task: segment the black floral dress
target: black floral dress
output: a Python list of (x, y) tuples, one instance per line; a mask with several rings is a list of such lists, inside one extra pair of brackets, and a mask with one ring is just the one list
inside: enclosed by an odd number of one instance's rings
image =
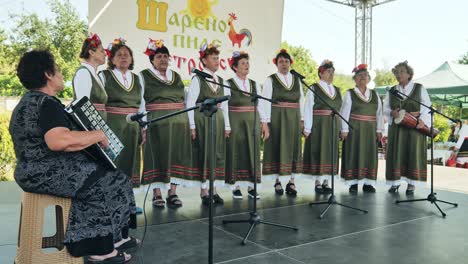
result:
[(71, 198), (72, 203), (64, 242), (72, 256), (100, 255), (110, 253), (114, 248), (114, 243), (128, 236), (128, 228), (135, 228), (135, 203), (131, 184), (127, 176), (118, 170), (111, 170), (101, 164), (92, 160), (82, 151), (72, 152), (53, 151), (48, 148), (44, 138), (45, 133), (54, 127), (66, 127), (71, 129), (71, 123), (59, 100), (42, 92), (32, 91), (26, 94), (15, 108), (12, 116), (9, 129), (13, 140), (17, 161), (15, 172), (15, 180), (22, 189), (27, 192), (46, 194)]

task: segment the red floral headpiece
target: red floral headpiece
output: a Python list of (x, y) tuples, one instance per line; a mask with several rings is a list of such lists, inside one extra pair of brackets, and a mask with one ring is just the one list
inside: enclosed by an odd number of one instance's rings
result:
[(366, 64), (360, 64), (354, 68), (352, 72), (353, 73), (357, 74), (358, 72), (366, 70), (364, 71), (367, 71), (368, 65)]
[(94, 47), (92, 48), (97, 48), (102, 43), (101, 40), (97, 34), (90, 32), (88, 35), (86, 40), (89, 42), (89, 46)]
[(213, 43), (209, 43), (211, 44), (206, 44), (202, 45), (202, 46), (199, 51), (200, 58), (204, 58), (206, 54), (206, 51), (213, 48), (217, 49), (220, 46)]
[(126, 45), (126, 40), (122, 37), (121, 37), (114, 39), (114, 41), (113, 42), (108, 44), (107, 48), (105, 50), (106, 53), (109, 58), (111, 57), (111, 50), (114, 46), (121, 45)]
[(242, 51), (234, 51), (231, 58), (228, 61), (230, 68), (232, 68), (233, 67), (234, 59), (244, 54), (248, 54), (246, 52)]
[(290, 59), (290, 63), (292, 66), (293, 62), (292, 56), (290, 56), (290, 55), (285, 48), (281, 48), (283, 49), (280, 49), (277, 53), (276, 57), (272, 60), (275, 65), (277, 65), (277, 61), (276, 58), (280, 53), (287, 54), (292, 58)]
[(151, 56), (155, 54), (157, 50), (158, 49), (163, 47), (164, 46), (164, 42), (162, 39), (156, 40), (152, 40), (154, 39), (149, 38), (149, 42), (146, 49), (144, 53), (145, 54), (148, 56)]
[(327, 59), (323, 61), (320, 65), (318, 69), (319, 74), (320, 73), (322, 73), (326, 70), (330, 68), (334, 68), (333, 62)]

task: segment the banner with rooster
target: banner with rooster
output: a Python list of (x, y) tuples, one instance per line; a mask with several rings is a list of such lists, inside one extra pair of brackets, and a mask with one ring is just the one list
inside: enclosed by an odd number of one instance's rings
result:
[(128, 44), (133, 50), (135, 61), (135, 72), (150, 66), (147, 56), (143, 54), (149, 39), (162, 39), (171, 52), (171, 68), (179, 72), (184, 79), (190, 79), (190, 69), (194, 67), (203, 69), (198, 57), (198, 51), (201, 46), (212, 43), (220, 45), (220, 75), (224, 77), (230, 77), (234, 74), (230, 71), (228, 59), (234, 51), (247, 51), (250, 55), (251, 70), (250, 77), (261, 82), (276, 69), (272, 63), (271, 59), (280, 46), (282, 28), (284, 0), (235, 0), (168, 0), (164, 1), (148, 0), (94, 0), (89, 2), (89, 21), (90, 31), (98, 33), (105, 43), (119, 37), (125, 38)]

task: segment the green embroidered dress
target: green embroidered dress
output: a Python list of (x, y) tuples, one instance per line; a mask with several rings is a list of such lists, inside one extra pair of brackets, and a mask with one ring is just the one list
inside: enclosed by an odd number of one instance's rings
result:
[(116, 166), (123, 171), (126, 175), (130, 177), (134, 188), (140, 186), (140, 177), (141, 151), (140, 146), (141, 140), (141, 136), (139, 124), (135, 122), (128, 123), (126, 120), (127, 115), (137, 113), (140, 105), (142, 88), (138, 76), (135, 74), (131, 73), (132, 79), (128, 88), (120, 82), (115, 74), (112, 70), (105, 70), (101, 72), (105, 78), (105, 88), (108, 98), (106, 105), (107, 123), (123, 144), (124, 148), (115, 161)]

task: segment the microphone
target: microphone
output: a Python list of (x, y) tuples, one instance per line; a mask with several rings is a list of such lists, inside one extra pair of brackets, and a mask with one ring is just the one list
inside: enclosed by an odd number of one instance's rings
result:
[(221, 102), (229, 100), (231, 97), (232, 96), (228, 95), (226, 96), (225, 96), (214, 98), (205, 99), (202, 103), (199, 103), (200, 106), (211, 105), (216, 105)]
[(296, 76), (297, 77), (302, 80), (302, 79), (306, 79), (304, 78), (306, 77), (297, 72), (293, 69), (291, 70), (290, 71), (291, 74)]
[(401, 95), (400, 94), (397, 90), (393, 89), (389, 88), (391, 87), (387, 87), (384, 89), (394, 96), (400, 99), (400, 100), (404, 100), (403, 96)]
[(206, 79), (207, 78), (213, 79), (213, 76), (205, 72), (199, 70), (193, 67), (192, 67), (190, 71), (192, 73), (194, 73), (199, 76)]
[(136, 121), (138, 121), (149, 113), (149, 112), (145, 111), (147, 112), (136, 113), (132, 114), (128, 114), (126, 117), (126, 121), (129, 123)]

